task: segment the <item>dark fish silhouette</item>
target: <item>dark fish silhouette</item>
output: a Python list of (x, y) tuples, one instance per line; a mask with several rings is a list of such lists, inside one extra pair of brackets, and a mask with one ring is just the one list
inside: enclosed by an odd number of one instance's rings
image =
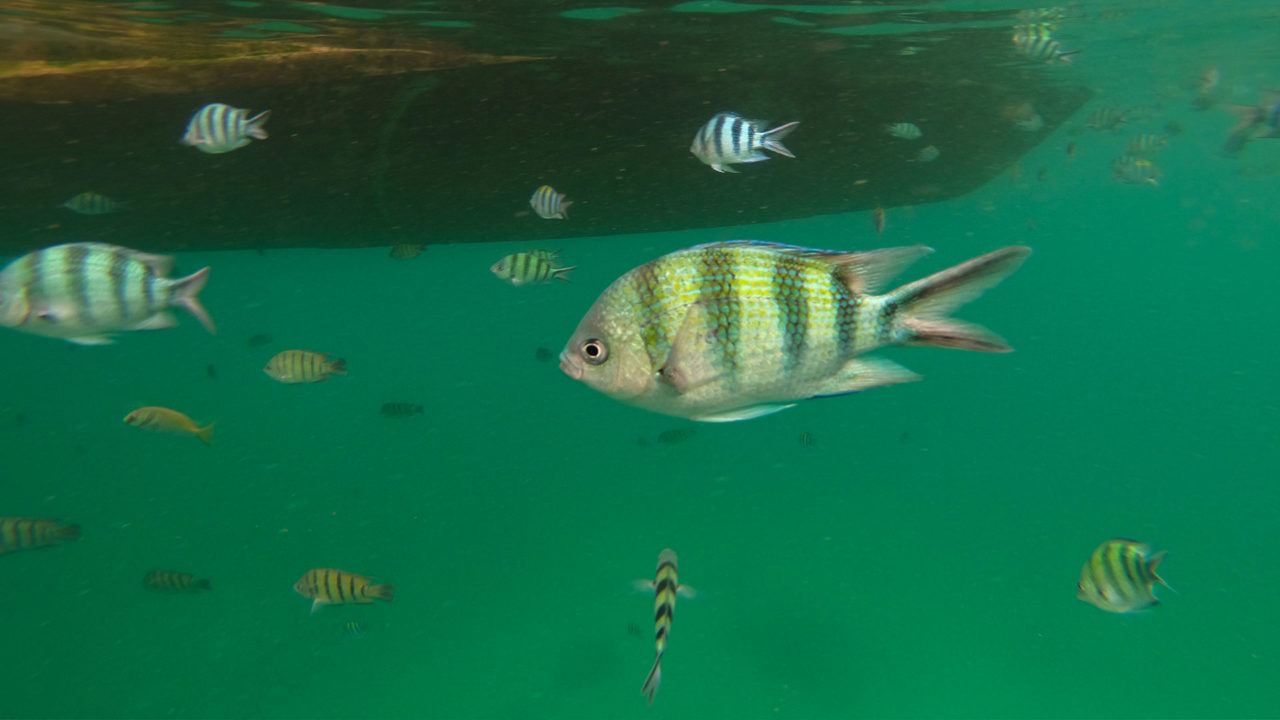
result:
[(391, 402), (381, 405), (380, 413), (385, 416), (399, 418), (409, 417), (415, 414), (424, 414), (424, 406), (410, 403), (400, 402)]
[(540, 362), (547, 362), (553, 359), (554, 355), (550, 350), (544, 347), (538, 347), (535, 352), (535, 358)]
[(207, 376), (211, 379), (217, 379), (217, 372), (215, 366), (212, 364), (208, 364), (206, 367), (206, 372)]
[(696, 429), (692, 427), (686, 427), (682, 428), (675, 428), (662, 431), (657, 438), (660, 443), (669, 445), (673, 445), (681, 443), (693, 437), (696, 433)]
[(266, 334), (255, 334), (249, 338), (247, 342), (250, 347), (261, 347), (270, 343), (275, 339), (271, 336)]

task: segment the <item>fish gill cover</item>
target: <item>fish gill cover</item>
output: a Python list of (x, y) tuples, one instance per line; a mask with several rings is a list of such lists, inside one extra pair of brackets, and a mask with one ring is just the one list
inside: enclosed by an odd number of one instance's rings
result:
[[(588, 2), (464, 1), (323, 4), (297, 2), (57, 3), (18, 0), (0, 25), (0, 129), (23, 142), (5, 146), (5, 167), (22, 169), (28, 181), (9, 180), (0, 201), (0, 248), (14, 254), (48, 244), (93, 220), (52, 213), (70, 187), (91, 186), (128, 202), (130, 211), (93, 227), (99, 241), (128, 244), (146, 236), (151, 250), (388, 244), (408, 234), (430, 243), (551, 238), (735, 225), (942, 200), (972, 191), (1008, 167), (1083, 104), (1091, 93), (1045, 62), (1019, 54), (1009, 38), (1019, 20), (1015, 11), (951, 11), (940, 3), (907, 9), (885, 3), (806, 2), (804, 6), (740, 2), (696, 2), (614, 8)], [(771, 123), (801, 122), (787, 144), (798, 158), (716, 178), (687, 151), (698, 127), (725, 110)], [(187, 151), (178, 142), (191, 115), (212, 102), (271, 113), (270, 139), (216, 159)], [(547, 183), (578, 201), (570, 221), (545, 224), (528, 215), (528, 194)], [(1044, 123), (1030, 132), (1010, 132), (1010, 107), (1034, 107)], [(923, 145), (887, 136), (882, 128), (897, 122), (912, 122), (926, 133)], [(942, 161), (916, 162), (924, 144), (942, 149)]]

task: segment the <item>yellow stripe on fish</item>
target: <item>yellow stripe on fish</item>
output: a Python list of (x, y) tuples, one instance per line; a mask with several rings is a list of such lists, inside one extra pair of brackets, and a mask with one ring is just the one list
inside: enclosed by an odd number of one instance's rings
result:
[(193, 593), (212, 589), (210, 581), (206, 579), (198, 579), (192, 574), (180, 572), (157, 570), (149, 573), (144, 577), (143, 582), (144, 587), (155, 592), (176, 593)]
[(345, 359), (330, 360), (330, 354), (299, 350), (285, 350), (272, 357), (264, 368), (264, 372), (277, 381), (288, 384), (299, 383), (311, 383), (325, 381), (333, 374), (346, 375)]
[(393, 588), (391, 584), (371, 584), (371, 578), (339, 570), (324, 568), (318, 568), (307, 571), (294, 585), (294, 590), (305, 597), (313, 600), (311, 612), (314, 614), (321, 606), (328, 604), (361, 603), (371, 603), (375, 598), (389, 601), (393, 600)]
[(1170, 587), (1155, 571), (1165, 556), (1165, 550), (1150, 556), (1150, 547), (1144, 543), (1123, 539), (1112, 539), (1101, 544), (1084, 565), (1078, 585), (1078, 598), (1108, 612), (1122, 613), (1138, 611), (1160, 604), (1153, 591), (1156, 582)]
[(23, 550), (52, 546), (66, 540), (76, 539), (80, 537), (80, 525), (65, 524), (53, 519), (20, 518), (16, 517), (0, 517), (0, 554)]
[(194, 435), (207, 445), (211, 443), (213, 431), (213, 423), (201, 428), (191, 418), (180, 412), (163, 407), (147, 406), (132, 411), (124, 419), (124, 423), (137, 427), (154, 431), (183, 435)]
[(677, 554), (668, 547), (660, 553), (655, 579), (651, 581), (640, 581), (645, 587), (652, 588), (655, 594), (655, 640), (656, 652), (654, 662), (640, 692), (647, 697), (648, 703), (652, 704), (661, 680), (661, 662), (664, 655), (673, 618), (677, 595), (693, 596), (693, 590), (678, 583)]

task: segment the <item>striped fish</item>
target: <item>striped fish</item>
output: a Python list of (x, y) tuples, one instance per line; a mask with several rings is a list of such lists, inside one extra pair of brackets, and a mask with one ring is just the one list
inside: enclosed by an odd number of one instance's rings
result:
[(1127, 184), (1158, 186), (1163, 173), (1156, 164), (1148, 159), (1127, 154), (1113, 160), (1112, 165), (1113, 174), (1116, 179)]
[(392, 246), (389, 252), (389, 256), (394, 259), (403, 260), (412, 259), (417, 257), (422, 254), (425, 249), (425, 245), (417, 243), (401, 243)]
[(530, 199), (530, 204), (536, 214), (543, 219), (567, 219), (567, 208), (574, 203), (565, 199), (566, 195), (558, 192), (549, 185), (543, 185), (534, 192)]
[(1057, 61), (1067, 64), (1071, 63), (1071, 56), (1080, 52), (1079, 50), (1065, 51), (1058, 41), (1045, 32), (1036, 32), (1023, 35), (1015, 35), (1014, 41), (1016, 47), (1021, 54), (1034, 61), (1050, 63)]
[(569, 282), (568, 275), (576, 266), (558, 267), (553, 260), (530, 253), (516, 253), (504, 257), (489, 268), (498, 278), (505, 280), (516, 286), (531, 284), (542, 284), (548, 282), (553, 278)]
[(1162, 135), (1151, 133), (1144, 133), (1130, 140), (1126, 147), (1126, 153), (1132, 156), (1143, 157), (1151, 157), (1168, 146), (1168, 138)]
[(216, 333), (215, 325), (196, 297), (207, 281), (209, 267), (183, 278), (171, 279), (164, 276), (173, 268), (173, 258), (100, 243), (75, 243), (44, 248), (15, 260), (0, 273), (0, 324), (23, 332), (64, 339), (77, 344), (110, 344), (110, 332), (168, 328), (176, 325), (176, 319), (166, 309), (180, 306), (198, 319), (210, 333)]
[(143, 586), (149, 590), (164, 593), (193, 593), (212, 589), (210, 581), (206, 579), (197, 579), (193, 574), (173, 571), (156, 570), (149, 573), (143, 578)]
[(64, 524), (52, 519), (42, 519), (7, 517), (0, 517), (0, 554), (22, 550), (39, 548), (54, 545), (62, 541), (80, 538), (80, 525)]
[(1150, 545), (1132, 540), (1112, 539), (1101, 544), (1083, 567), (1077, 590), (1078, 598), (1108, 612), (1122, 613), (1138, 611), (1157, 605), (1160, 601), (1155, 597), (1153, 589), (1156, 582), (1170, 587), (1155, 571), (1165, 556), (1165, 550), (1150, 556)]
[(652, 704), (661, 680), (661, 663), (666, 647), (677, 596), (693, 597), (694, 593), (691, 588), (678, 583), (677, 554), (669, 547), (660, 553), (655, 579), (651, 581), (638, 581), (637, 585), (643, 589), (653, 591), (655, 595), (655, 634), (656, 654), (654, 662), (642, 687), (641, 694), (647, 696), (648, 704)]
[(389, 417), (402, 418), (409, 417), (416, 414), (424, 414), (424, 406), (405, 402), (390, 402), (383, 404), (380, 410), (381, 414)]
[(295, 349), (282, 351), (271, 358), (264, 368), (264, 372), (277, 381), (288, 384), (321, 382), (327, 380), (332, 374), (347, 375), (344, 359), (329, 360), (330, 354)]
[(317, 568), (308, 571), (294, 584), (294, 590), (303, 596), (313, 600), (311, 611), (313, 615), (321, 606), (329, 604), (360, 603), (371, 603), (375, 598), (390, 601), (394, 598), (392, 584), (371, 584), (371, 578), (338, 570), (325, 568)]
[(915, 140), (920, 138), (924, 135), (922, 131), (915, 123), (905, 122), (900, 122), (885, 126), (885, 131), (889, 134), (900, 139), (911, 140)]
[(365, 624), (356, 620), (348, 620), (344, 625), (344, 635), (349, 639), (356, 640), (364, 638), (367, 633), (367, 628)]
[(252, 139), (266, 140), (268, 135), (263, 126), (270, 117), (270, 111), (266, 110), (251, 117), (248, 110), (237, 108), (221, 103), (211, 103), (198, 110), (191, 118), (181, 143), (211, 154), (226, 153), (249, 144)]
[(124, 419), (124, 423), (137, 427), (155, 431), (181, 435), (194, 435), (207, 445), (211, 443), (213, 428), (212, 423), (202, 428), (197, 425), (191, 418), (180, 412), (162, 407), (149, 406), (136, 409), (128, 414)]
[(692, 154), (715, 171), (723, 173), (737, 173), (732, 164), (758, 162), (770, 159), (762, 150), (769, 150), (784, 157), (795, 158), (794, 154), (780, 142), (799, 126), (799, 121), (790, 122), (767, 131), (763, 130), (767, 123), (759, 120), (748, 120), (733, 112), (721, 112), (708, 121), (696, 134), (690, 148)]
[(907, 265), (932, 250), (919, 246), (851, 253), (749, 241), (705, 244), (672, 253), (628, 272), (607, 288), (587, 313), (562, 352), (560, 366), (567, 375), (621, 401), (656, 412), (710, 422), (745, 420), (790, 407), (800, 399), (841, 394), (920, 379), (917, 375), (890, 361), (863, 356), (877, 348), (895, 345), (924, 345), (1003, 353), (1012, 349), (989, 330), (947, 317), (949, 313), (1014, 272), (1031, 252), (1029, 248), (1016, 246), (1003, 248), (879, 295), (878, 288)]
[(60, 205), (78, 214), (87, 215), (97, 215), (108, 214), (117, 212), (123, 208), (123, 203), (98, 193), (89, 191), (77, 194)]

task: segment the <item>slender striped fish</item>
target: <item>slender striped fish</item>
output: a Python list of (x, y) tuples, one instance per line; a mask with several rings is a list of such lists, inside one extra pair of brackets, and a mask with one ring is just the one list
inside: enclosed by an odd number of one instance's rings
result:
[(161, 593), (195, 593), (212, 589), (210, 581), (206, 579), (198, 579), (193, 574), (174, 571), (157, 570), (149, 573), (143, 578), (143, 586), (148, 590)]
[(697, 132), (690, 147), (691, 153), (714, 170), (723, 173), (738, 173), (733, 164), (758, 162), (770, 159), (762, 150), (768, 150), (789, 158), (795, 158), (794, 154), (780, 142), (799, 126), (799, 121), (793, 121), (769, 130), (762, 130), (767, 123), (759, 120), (748, 120), (733, 112), (723, 112), (717, 114)]
[(538, 254), (535, 251), (506, 255), (489, 268), (497, 277), (516, 286), (547, 283), (554, 278), (569, 283), (568, 274), (577, 266), (559, 267), (555, 261)]
[(98, 243), (73, 243), (37, 250), (14, 261), (0, 272), (0, 324), (24, 332), (85, 344), (111, 344), (110, 333), (125, 331), (160, 329), (178, 324), (168, 308), (181, 307), (197, 318), (211, 334), (217, 330), (197, 297), (207, 281), (209, 268), (205, 268), (178, 280), (165, 277), (173, 266), (173, 257), (153, 255), (117, 246)]
[(536, 214), (542, 219), (567, 219), (567, 208), (574, 203), (565, 199), (567, 195), (558, 192), (549, 185), (543, 185), (534, 192), (530, 199), (530, 204)]
[(268, 135), (263, 126), (270, 117), (270, 110), (249, 117), (249, 110), (234, 107), (221, 103), (211, 103), (198, 110), (191, 118), (181, 143), (193, 147), (205, 153), (216, 154), (229, 152), (249, 144), (252, 139), (266, 140)]
[(330, 360), (330, 354), (301, 350), (284, 350), (272, 357), (264, 368), (264, 372), (277, 381), (288, 384), (321, 382), (327, 380), (332, 375), (347, 375), (344, 359)]
[(391, 584), (372, 584), (371, 578), (339, 570), (324, 568), (318, 568), (307, 571), (294, 585), (294, 590), (303, 596), (313, 600), (311, 611), (313, 615), (321, 606), (329, 604), (362, 603), (372, 603), (375, 598), (388, 601), (393, 600), (393, 589)]
[(23, 550), (52, 546), (66, 540), (76, 539), (80, 537), (80, 525), (64, 524), (56, 520), (12, 517), (0, 517), (0, 554)]
[(1154, 583), (1169, 585), (1155, 572), (1166, 554), (1164, 550), (1152, 555), (1148, 544), (1126, 539), (1112, 539), (1101, 544), (1083, 567), (1077, 590), (1078, 598), (1108, 612), (1121, 613), (1140, 611), (1160, 603), (1154, 594)]
[(688, 598), (694, 597), (694, 590), (678, 583), (677, 555), (672, 549), (666, 548), (660, 554), (654, 581), (643, 580), (637, 581), (637, 589), (652, 590), (655, 594), (655, 636), (656, 654), (654, 662), (642, 687), (641, 695), (647, 695), (648, 703), (652, 704), (661, 680), (661, 662), (666, 649), (668, 637), (673, 618), (677, 595), (682, 595)]
[(89, 191), (75, 195), (60, 206), (78, 214), (87, 215), (99, 215), (115, 213), (123, 208), (123, 203), (95, 192)]

